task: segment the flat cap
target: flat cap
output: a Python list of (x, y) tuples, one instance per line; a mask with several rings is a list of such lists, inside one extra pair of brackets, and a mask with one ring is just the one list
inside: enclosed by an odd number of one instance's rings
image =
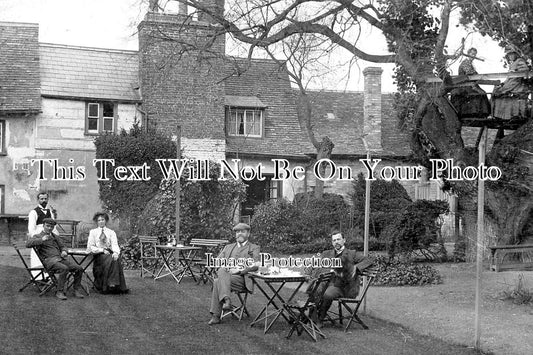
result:
[(50, 218), (46, 218), (43, 220), (43, 224), (47, 223), (55, 226), (57, 223), (54, 219)]
[(249, 230), (251, 229), (249, 225), (245, 223), (239, 223), (233, 227), (233, 231), (244, 230)]

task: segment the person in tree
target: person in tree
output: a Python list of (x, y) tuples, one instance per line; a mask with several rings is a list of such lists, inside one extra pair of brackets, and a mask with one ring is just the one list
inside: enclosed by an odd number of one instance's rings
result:
[[(451, 101), (457, 112), (460, 117), (486, 117), (490, 115), (491, 111), (491, 106), (486, 93), (476, 82), (466, 82), (460, 87), (454, 89), (451, 93)], [(464, 76), (479, 74), (472, 63), (477, 56), (477, 48), (470, 48), (467, 53), (467, 58), (460, 63), (458, 74)]]
[[(530, 82), (522, 77), (507, 78), (504, 82), (495, 88), (492, 94), (493, 117), (505, 119), (510, 119), (514, 117), (526, 117), (527, 99), (532, 89)], [(509, 72), (527, 71), (529, 68), (525, 59), (519, 55), (519, 51), (512, 47), (506, 47), (505, 52), (505, 58), (509, 68)]]

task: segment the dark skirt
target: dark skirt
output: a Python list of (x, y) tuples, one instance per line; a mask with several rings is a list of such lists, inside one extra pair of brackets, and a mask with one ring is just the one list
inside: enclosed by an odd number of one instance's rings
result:
[(96, 290), (104, 294), (111, 293), (126, 293), (128, 292), (121, 263), (121, 256), (116, 260), (113, 259), (111, 254), (99, 254), (95, 256), (93, 267), (94, 282)]
[(485, 118), (491, 114), (491, 105), (485, 92), (477, 85), (455, 89), (451, 93), (451, 103), (455, 108), (460, 118)]

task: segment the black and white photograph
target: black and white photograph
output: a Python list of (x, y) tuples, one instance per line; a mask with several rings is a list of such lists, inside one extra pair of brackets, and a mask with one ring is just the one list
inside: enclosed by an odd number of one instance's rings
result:
[(0, 354), (480, 354), (533, 355), (533, 17), (533, 0), (0, 0), (0, 294)]

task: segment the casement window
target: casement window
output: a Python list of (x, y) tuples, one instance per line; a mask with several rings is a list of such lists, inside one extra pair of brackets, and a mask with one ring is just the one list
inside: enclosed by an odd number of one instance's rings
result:
[(95, 135), (108, 132), (116, 132), (117, 110), (117, 104), (112, 102), (88, 102), (86, 106), (86, 126), (85, 133), (89, 135)]
[(264, 110), (255, 108), (228, 108), (226, 110), (226, 131), (228, 136), (256, 137), (259, 138), (263, 136), (263, 122)]
[(6, 139), (5, 134), (6, 124), (4, 120), (0, 120), (0, 155), (4, 155), (7, 153), (6, 150)]
[(0, 214), (4, 214), (5, 212), (5, 185), (0, 185)]

